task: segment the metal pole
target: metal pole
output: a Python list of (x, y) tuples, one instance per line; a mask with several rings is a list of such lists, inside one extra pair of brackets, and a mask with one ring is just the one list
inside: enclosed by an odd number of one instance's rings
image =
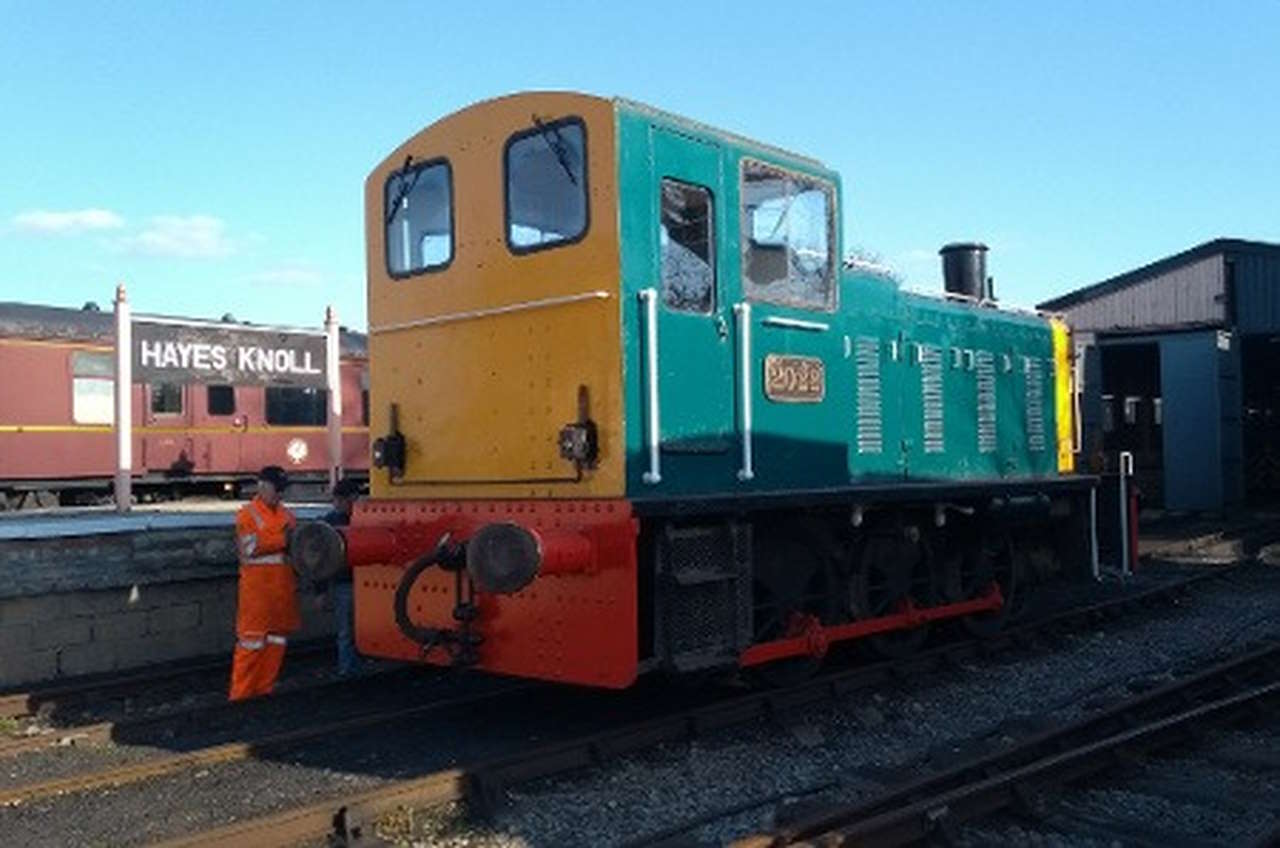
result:
[(123, 514), (128, 512), (131, 506), (132, 460), (132, 343), (130, 307), (127, 301), (125, 284), (121, 283), (117, 287), (114, 304), (115, 320), (115, 365), (114, 398), (115, 406), (114, 429), (116, 437), (116, 466), (114, 488), (116, 511)]
[(1128, 577), (1131, 573), (1129, 542), (1128, 476), (1132, 474), (1133, 458), (1130, 452), (1120, 452), (1119, 494), (1121, 566), (1122, 575)]
[(1101, 580), (1101, 573), (1099, 557), (1097, 514), (1097, 486), (1091, 486), (1089, 492), (1089, 504), (1090, 558), (1092, 573), (1095, 580)]
[(342, 476), (343, 447), (342, 442), (342, 401), (340, 359), (340, 331), (336, 311), (332, 306), (327, 306), (324, 326), (326, 337), (326, 384), (328, 396), (327, 439), (329, 466), (329, 483), (331, 490)]

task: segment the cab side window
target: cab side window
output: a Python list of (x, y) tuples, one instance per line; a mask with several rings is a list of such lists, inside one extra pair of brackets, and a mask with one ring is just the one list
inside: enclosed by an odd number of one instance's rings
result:
[(389, 274), (394, 277), (404, 277), (445, 267), (451, 262), (453, 255), (453, 225), (451, 168), (446, 160), (436, 160), (413, 166), (409, 164), (389, 176), (384, 189), (386, 263)]
[(514, 135), (507, 141), (504, 158), (506, 226), (508, 247), (514, 253), (527, 253), (577, 241), (584, 236), (588, 226), (586, 127), (578, 117), (545, 122), (535, 116), (533, 127)]
[(829, 182), (754, 160), (744, 159), (741, 166), (742, 273), (745, 295), (751, 300), (833, 312), (836, 306), (834, 255), (834, 188)]
[(707, 188), (664, 177), (661, 182), (660, 245), (663, 300), (668, 309), (709, 315), (715, 308), (715, 269), (713, 200)]

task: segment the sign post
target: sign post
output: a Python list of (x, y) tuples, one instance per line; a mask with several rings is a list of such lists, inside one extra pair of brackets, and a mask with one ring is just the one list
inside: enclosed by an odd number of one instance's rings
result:
[(340, 374), (340, 331), (336, 311), (331, 305), (326, 308), (324, 328), (326, 339), (326, 379), (328, 411), (327, 415), (328, 473), (330, 488), (333, 488), (342, 476), (342, 389)]
[(130, 510), (132, 495), (132, 327), (125, 285), (121, 282), (117, 287), (114, 304), (115, 322), (115, 336), (114, 429), (116, 437), (116, 467), (114, 483), (114, 492), (116, 511), (123, 514)]
[[(342, 401), (340, 369), (340, 329), (334, 307), (327, 307), (323, 330), (278, 327), (182, 319), (149, 315), (132, 316), (123, 284), (118, 285), (115, 303), (115, 415), (116, 451), (115, 496), (117, 512), (128, 512), (131, 500), (132, 468), (132, 382), (150, 382), (277, 386), (327, 390), (326, 412), (327, 474), (331, 487), (342, 475)], [(290, 458), (300, 462), (307, 454), (305, 441), (294, 439), (301, 449), (296, 458), (290, 443)]]

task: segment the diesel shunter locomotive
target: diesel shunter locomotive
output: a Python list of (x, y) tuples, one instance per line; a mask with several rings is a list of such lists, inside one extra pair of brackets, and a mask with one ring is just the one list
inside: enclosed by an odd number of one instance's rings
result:
[(949, 295), (912, 294), (872, 266), (840, 262), (843, 200), (839, 175), (809, 158), (624, 100), (569, 93), (524, 93), (480, 103), (441, 119), (409, 139), (374, 169), (365, 186), (373, 492), (342, 533), (307, 527), (295, 541), (302, 569), (319, 572), (344, 559), (354, 571), (357, 647), (364, 654), (602, 687), (628, 687), (645, 670), (811, 669), (833, 643), (857, 638), (888, 655), (910, 651), (940, 622), (953, 619), (982, 634), (1002, 627), (1032, 588), (1087, 571), (1093, 477), (1073, 474), (1071, 368), (1067, 327), (1042, 315), (997, 308), (989, 292), (982, 245), (952, 245), (942, 251)]

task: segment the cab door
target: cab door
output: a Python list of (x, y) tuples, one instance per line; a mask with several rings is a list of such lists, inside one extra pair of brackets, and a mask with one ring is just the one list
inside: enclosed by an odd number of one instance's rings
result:
[(733, 481), (735, 448), (732, 344), (730, 334), (732, 306), (721, 290), (727, 251), (722, 249), (723, 223), (721, 151), (718, 145), (654, 127), (651, 136), (657, 236), (655, 260), (659, 351), (658, 373), (661, 402), (660, 448), (663, 486), (680, 490)]

